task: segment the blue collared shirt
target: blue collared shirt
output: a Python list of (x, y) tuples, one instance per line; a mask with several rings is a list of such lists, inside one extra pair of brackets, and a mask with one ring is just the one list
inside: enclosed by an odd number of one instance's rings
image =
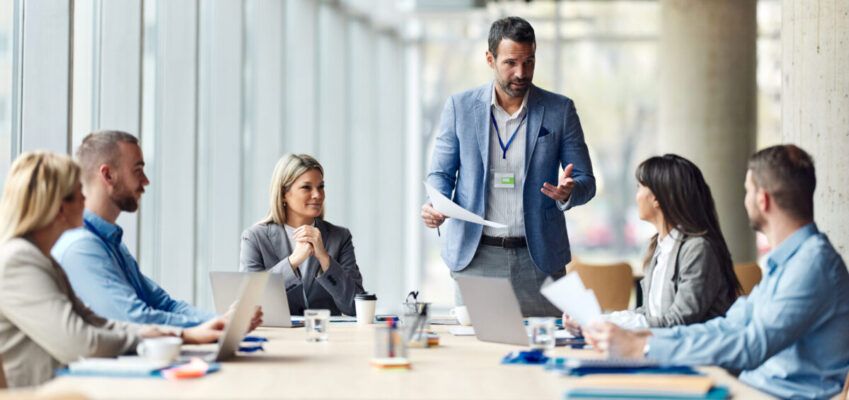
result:
[(185, 302), (173, 299), (156, 283), (142, 274), (136, 261), (122, 242), (123, 230), (118, 226), (108, 222), (89, 210), (85, 210), (84, 216), (85, 226), (66, 232), (54, 246), (51, 252), (53, 256), (66, 272), (76, 295), (97, 314), (110, 319), (138, 323), (190, 327), (215, 317), (214, 313), (205, 312), (197, 309)]
[(770, 253), (767, 259), (764, 277), (749, 296), (738, 299), (724, 317), (715, 318), (705, 323), (664, 329), (653, 329), (649, 344), (649, 358), (672, 363), (695, 365), (715, 365), (741, 371), (740, 380), (769, 394), (783, 398), (826, 398), (838, 393), (849, 370), (849, 274), (843, 261), (823, 233), (812, 223), (797, 230)]

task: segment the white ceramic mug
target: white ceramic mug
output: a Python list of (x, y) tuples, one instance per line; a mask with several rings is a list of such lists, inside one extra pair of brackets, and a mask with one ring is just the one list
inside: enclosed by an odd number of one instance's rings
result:
[(170, 363), (174, 362), (179, 356), (181, 351), (182, 339), (175, 337), (158, 337), (145, 339), (137, 346), (136, 351), (139, 356), (145, 359), (153, 362)]
[(456, 306), (450, 310), (450, 314), (456, 318), (460, 325), (466, 326), (470, 326), (472, 324), (468, 310), (466, 306)]

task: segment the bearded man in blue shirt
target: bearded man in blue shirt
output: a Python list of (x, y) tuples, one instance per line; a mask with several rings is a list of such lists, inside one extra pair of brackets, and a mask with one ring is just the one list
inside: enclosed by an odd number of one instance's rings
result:
[(838, 393), (849, 368), (849, 274), (843, 260), (823, 233), (818, 230), (813, 219), (813, 197), (816, 181), (813, 161), (805, 151), (793, 145), (780, 145), (761, 150), (751, 157), (745, 183), (746, 190), (745, 205), (752, 227), (765, 234), (773, 249), (767, 256), (762, 280), (749, 296), (738, 299), (725, 316), (701, 324), (646, 331), (628, 331), (609, 323), (592, 323), (583, 331), (593, 346), (615, 357), (647, 358), (666, 363), (694, 365), (715, 365), (741, 372), (739, 378), (742, 382), (780, 398), (828, 398)]
[[(89, 308), (105, 318), (138, 323), (190, 327), (218, 318), (215, 313), (197, 309), (186, 302), (174, 299), (154, 281), (142, 274), (136, 260), (122, 242), (123, 231), (116, 221), (121, 212), (135, 212), (138, 208), (140, 198), (149, 182), (144, 170), (145, 163), (138, 139), (128, 133), (119, 131), (102, 131), (87, 135), (77, 151), (76, 158), (81, 167), (83, 188), (85, 198), (84, 226), (65, 233), (50, 252), (66, 272), (76, 294)], [(251, 330), (260, 324), (262, 312), (258, 309), (252, 321)]]

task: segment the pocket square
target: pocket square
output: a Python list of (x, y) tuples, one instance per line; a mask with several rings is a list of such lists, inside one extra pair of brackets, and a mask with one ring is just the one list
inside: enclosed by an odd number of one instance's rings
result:
[(539, 138), (541, 138), (551, 133), (550, 132), (550, 131), (545, 128), (546, 127), (541, 127), (540, 133), (538, 137)]

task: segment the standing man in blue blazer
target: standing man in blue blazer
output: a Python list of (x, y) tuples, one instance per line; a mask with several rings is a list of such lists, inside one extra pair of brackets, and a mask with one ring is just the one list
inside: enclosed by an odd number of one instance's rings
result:
[[(448, 220), (428, 203), (422, 207), (422, 219), (427, 227), (436, 228), (445, 223), (442, 257), (452, 272), (452, 276), (471, 275), (509, 278), (525, 316), (557, 316), (561, 313), (539, 294), (539, 288), (546, 277), (560, 278), (565, 272), (565, 265), (572, 259), (563, 212), (588, 201), (595, 195), (595, 181), (580, 122), (572, 99), (532, 86), (536, 45), (533, 27), (521, 17), (508, 17), (494, 22), (491, 27), (486, 61), (495, 73), (494, 82), (451, 96), (444, 107), (427, 182), (460, 206), (489, 220), (507, 225), (506, 229), (493, 228), (458, 220)], [(455, 289), (455, 303), (463, 304), (459, 292)]]

